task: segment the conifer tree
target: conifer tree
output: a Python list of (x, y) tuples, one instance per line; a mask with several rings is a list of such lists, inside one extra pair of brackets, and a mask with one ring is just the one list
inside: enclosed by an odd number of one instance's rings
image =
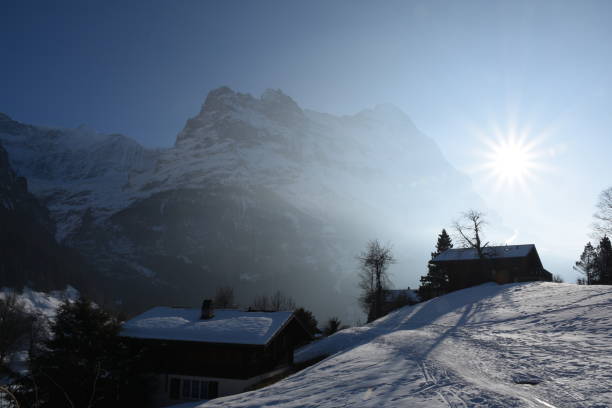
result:
[[(435, 265), (430, 261), (428, 264), (428, 273), (420, 278), (421, 286), (419, 289), (419, 294), (423, 300), (426, 300), (444, 293), (448, 292), (449, 279), (448, 275), (444, 268)], [(452, 240), (444, 228), (438, 236), (435, 252), (431, 253), (431, 260), (443, 252), (453, 247)]]
[(589, 285), (596, 284), (599, 279), (598, 273), (597, 262), (598, 255), (597, 251), (589, 241), (585, 246), (583, 252), (580, 257), (580, 260), (575, 263), (574, 269), (581, 273), (585, 277), (579, 282)]
[(146, 400), (145, 383), (137, 368), (140, 351), (132, 348), (118, 336), (120, 324), (116, 318), (87, 300), (81, 299), (74, 302), (66, 301), (59, 308), (56, 318), (51, 327), (52, 337), (39, 347), (30, 351), (30, 375), (21, 381), (21, 402), (26, 406), (57, 407), (114, 407), (129, 406), (137, 401)]
[(311, 335), (313, 335), (319, 332), (318, 326), (317, 328), (318, 323), (312, 312), (301, 307), (295, 311), (295, 315), (297, 319), (299, 319), (302, 324), (307, 328)]
[(600, 241), (597, 250), (597, 254), (598, 284), (603, 284), (607, 285), (612, 284), (612, 244), (610, 240), (606, 235)]

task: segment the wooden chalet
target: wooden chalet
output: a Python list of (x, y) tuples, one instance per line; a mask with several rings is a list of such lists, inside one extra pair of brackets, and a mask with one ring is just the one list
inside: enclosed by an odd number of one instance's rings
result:
[(312, 336), (291, 311), (269, 312), (256, 312), (227, 309), (212, 310), (210, 301), (205, 301), (201, 309), (194, 309), (171, 307), (156, 307), (126, 322), (123, 326), (121, 335), (132, 339), (134, 343), (145, 350), (148, 368), (157, 380), (154, 402), (157, 407), (193, 400), (204, 400), (239, 393), (264, 380), (288, 370), (293, 363), (294, 348), (310, 340)]
[(450, 290), (457, 290), (481, 284), (487, 282), (496, 282), (502, 284), (514, 282), (537, 281), (552, 281), (552, 274), (544, 268), (534, 244), (525, 245), (492, 246), (483, 248), (483, 258), (479, 257), (475, 248), (466, 248), (450, 249), (436, 256), (431, 262), (447, 271), (449, 278)]

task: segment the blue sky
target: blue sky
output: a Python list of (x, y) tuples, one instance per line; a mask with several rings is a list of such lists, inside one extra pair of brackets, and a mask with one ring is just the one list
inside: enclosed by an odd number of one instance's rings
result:
[[(138, 2), (108, 1), (4, 1), (0, 15), (0, 110), (25, 123), (69, 127), (86, 124), (99, 131), (124, 133), (149, 146), (170, 146), (188, 117), (195, 115), (209, 90), (222, 85), (259, 95), (265, 88), (280, 88), (305, 108), (348, 115), (375, 104), (389, 102), (402, 108), (424, 133), (435, 139), (450, 162), (473, 178), (475, 188), (493, 210), (492, 229), (496, 223), (517, 231), (516, 243), (535, 242), (548, 267), (572, 280), (571, 266), (587, 239), (597, 193), (611, 184), (612, 73), (612, 2), (603, 1), (387, 1), (383, 2), (337, 1), (156, 1)], [(537, 180), (528, 181), (525, 189), (496, 185), (480, 167), (486, 146), (482, 138), (493, 137), (495, 127), (507, 134), (512, 126), (527, 131), (527, 139), (539, 140)]]

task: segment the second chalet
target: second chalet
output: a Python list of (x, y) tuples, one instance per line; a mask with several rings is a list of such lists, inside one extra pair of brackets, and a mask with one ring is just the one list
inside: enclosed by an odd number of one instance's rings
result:
[(543, 266), (535, 246), (532, 244), (522, 245), (492, 246), (483, 248), (483, 258), (479, 257), (476, 248), (462, 248), (446, 250), (432, 259), (431, 263), (445, 269), (448, 275), (450, 290), (457, 290), (481, 284), (487, 282), (496, 282), (501, 284), (514, 282), (537, 281), (552, 281), (552, 275)]

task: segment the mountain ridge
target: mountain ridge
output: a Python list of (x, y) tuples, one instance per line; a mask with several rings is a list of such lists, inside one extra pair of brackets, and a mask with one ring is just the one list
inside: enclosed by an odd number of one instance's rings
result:
[[(448, 219), (476, 199), (468, 178), (449, 165), (433, 140), (421, 133), (400, 109), (383, 105), (344, 117), (304, 110), (280, 90), (267, 90), (258, 98), (222, 87), (209, 92), (198, 114), (186, 121), (173, 146), (151, 150), (122, 135), (102, 135), (85, 128), (62, 130), (20, 124), (14, 121), (0, 120), (0, 140), (9, 150), (12, 164), (29, 179), (32, 190), (49, 209), (57, 226), (57, 240), (78, 250), (116, 283), (118, 301), (123, 302), (141, 284), (150, 294), (145, 302), (132, 305), (134, 309), (187, 297), (192, 303), (215, 290), (204, 282), (236, 286), (241, 302), (249, 302), (256, 294), (276, 289), (289, 291), (301, 305), (318, 304), (319, 297), (328, 299), (316, 307), (320, 315), (332, 313), (357, 319), (355, 310), (355, 255), (368, 239), (378, 237), (396, 242), (402, 258), (414, 266), (419, 253), (428, 253), (421, 238), (438, 228), (423, 222), (427, 218)], [(303, 283), (306, 291), (290, 281), (298, 275), (315, 277)], [(450, 194), (454, 197), (452, 203), (445, 198)], [(316, 291), (325, 286), (325, 295)]]

